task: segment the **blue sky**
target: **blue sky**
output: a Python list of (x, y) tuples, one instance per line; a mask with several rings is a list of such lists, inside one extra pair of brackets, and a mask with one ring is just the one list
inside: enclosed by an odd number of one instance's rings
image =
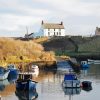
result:
[(41, 22), (43, 19), (45, 23), (46, 22), (61, 23), (59, 22), (63, 21), (66, 31), (66, 34), (69, 35), (90, 35), (95, 33), (95, 28), (100, 26), (100, 0), (0, 0), (0, 36), (3, 37), (23, 36), (26, 32), (26, 26), (28, 27), (29, 33), (33, 32), (37, 32), (39, 30), (41, 23)]

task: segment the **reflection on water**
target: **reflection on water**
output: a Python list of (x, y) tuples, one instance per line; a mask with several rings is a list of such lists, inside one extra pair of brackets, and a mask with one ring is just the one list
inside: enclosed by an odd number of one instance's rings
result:
[(3, 91), (8, 84), (9, 84), (8, 79), (4, 79), (6, 80), (0, 81), (0, 91)]
[(67, 95), (79, 95), (81, 91), (81, 88), (63, 88), (64, 94)]
[[(61, 86), (64, 77), (64, 73), (60, 72), (61, 73), (57, 72), (54, 72), (40, 71), (39, 76), (34, 78), (33, 76), (33, 79), (37, 81), (38, 81), (37, 87), (37, 91), (36, 94), (38, 94), (38, 98), (35, 100), (92, 100), (96, 99), (94, 100), (99, 100), (100, 96), (99, 92), (100, 90), (100, 65), (90, 65), (90, 68), (87, 70), (83, 70), (79, 76), (79, 77), (81, 81), (86, 80), (87, 80), (92, 82), (92, 88), (88, 88), (86, 91), (86, 89), (78, 88), (73, 88), (75, 89), (69, 88), (63, 88), (62, 85)], [(3, 99), (4, 100), (19, 100), (19, 98), (27, 97), (26, 98), (29, 96), (29, 98), (34, 97), (34, 91), (33, 91), (28, 94), (28, 92), (24, 91), (23, 92), (19, 91), (18, 92), (15, 88), (15, 83), (10, 80), (3, 80), (5, 81), (0, 81), (0, 94)], [(27, 98), (26, 100), (28, 100)], [(30, 100), (32, 100), (31, 98)]]

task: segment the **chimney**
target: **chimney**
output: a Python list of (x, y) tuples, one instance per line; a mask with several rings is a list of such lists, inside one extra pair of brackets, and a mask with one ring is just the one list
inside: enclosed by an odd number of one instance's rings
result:
[(42, 19), (41, 25), (45, 24), (44, 23)]
[(63, 22), (61, 20), (61, 25), (63, 25)]

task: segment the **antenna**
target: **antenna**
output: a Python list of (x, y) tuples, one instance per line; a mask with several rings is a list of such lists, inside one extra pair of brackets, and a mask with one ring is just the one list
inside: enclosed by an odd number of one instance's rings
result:
[(27, 33), (26, 33), (28, 36), (28, 27), (26, 25), (26, 29)]

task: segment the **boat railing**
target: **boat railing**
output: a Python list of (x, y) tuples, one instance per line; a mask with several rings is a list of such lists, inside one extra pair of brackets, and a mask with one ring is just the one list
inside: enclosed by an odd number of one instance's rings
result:
[(31, 80), (32, 78), (32, 74), (26, 73), (19, 73), (18, 80)]

